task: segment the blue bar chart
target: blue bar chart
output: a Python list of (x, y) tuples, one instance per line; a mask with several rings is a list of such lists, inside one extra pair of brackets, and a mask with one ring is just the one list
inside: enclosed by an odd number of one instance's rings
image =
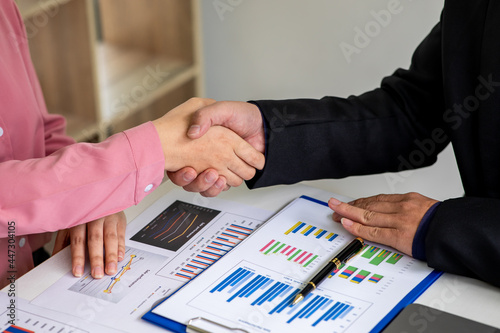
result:
[(209, 308), (228, 313), (238, 308), (246, 308), (245, 313), (252, 313), (252, 311), (266, 311), (267, 315), (289, 324), (300, 325), (305, 329), (321, 327), (330, 329), (335, 328), (333, 331), (341, 332), (357, 319), (370, 305), (370, 303), (331, 291), (318, 289), (311, 293), (301, 302), (295, 306), (291, 303), (304, 284), (278, 272), (253, 268), (247, 265), (236, 267), (204, 292), (188, 304), (198, 307), (210, 304)]
[(305, 223), (306, 222), (299, 221), (290, 228), (284, 233), (285, 235), (296, 234), (302, 235), (308, 237), (306, 236), (311, 236), (317, 239), (325, 239), (330, 242), (333, 242), (338, 236), (338, 234), (328, 231), (324, 229), (318, 228), (316, 226)]
[(239, 225), (234, 223), (232, 223), (226, 227), (213, 239), (208, 240), (207, 243), (201, 246), (199, 251), (182, 267), (175, 273), (175, 276), (186, 280), (190, 280), (198, 275), (228, 252), (244, 239), (250, 235), (253, 229), (246, 226)]

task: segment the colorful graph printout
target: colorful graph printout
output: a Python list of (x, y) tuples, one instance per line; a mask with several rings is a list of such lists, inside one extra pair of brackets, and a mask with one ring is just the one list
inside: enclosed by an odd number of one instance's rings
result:
[(380, 253), (373, 258), (369, 263), (373, 265), (378, 265), (384, 261), (389, 255), (391, 252), (387, 250), (383, 249), (385, 250), (380, 251)]
[(370, 274), (370, 272), (365, 270), (362, 270), (358, 273), (350, 280), (351, 282), (359, 284), (360, 283)]
[(339, 235), (332, 232), (328, 232), (327, 230), (318, 228), (312, 225), (307, 225), (306, 223), (299, 221), (289, 229), (285, 233), (285, 235), (294, 234), (301, 234), (305, 236), (312, 236), (318, 239), (324, 238), (331, 242)]
[(344, 327), (356, 319), (368, 304), (367, 303), (344, 298), (327, 296), (315, 292), (308, 294), (304, 300), (293, 307), (292, 302), (295, 296), (301, 290), (300, 286), (282, 282), (291, 279), (275, 279), (272, 274), (260, 273), (254, 270), (243, 267), (239, 267), (229, 275), (209, 289), (209, 293), (215, 296), (219, 295), (224, 298), (226, 304), (235, 302), (240, 303), (246, 303), (250, 312), (252, 308), (268, 309), (267, 316), (277, 316), (288, 324), (305, 321), (308, 323), (302, 323), (313, 327), (320, 326), (325, 328), (334, 325)]
[(118, 263), (117, 273), (112, 276), (105, 276), (100, 279), (96, 279), (92, 278), (90, 271), (79, 279), (69, 289), (69, 290), (82, 294), (105, 300), (116, 304), (135, 288), (151, 274), (151, 268), (159, 266), (164, 259), (162, 256), (130, 247), (126, 247), (125, 258), (122, 262)]
[(377, 274), (373, 274), (369, 279), (368, 281), (373, 283), (377, 283), (384, 277), (381, 275)]
[(227, 227), (214, 239), (210, 241), (187, 263), (174, 275), (187, 280), (190, 280), (198, 275), (232, 249), (240, 242), (251, 234), (254, 229), (233, 223)]
[(220, 211), (180, 201), (176, 201), (166, 209), (131, 238), (132, 240), (172, 251), (176, 251), (192, 238), (220, 213)]
[(388, 258), (386, 262), (390, 264), (396, 264), (403, 256), (403, 255), (398, 253), (394, 253), (393, 255)]
[(274, 240), (269, 241), (266, 245), (260, 249), (260, 252), (265, 255), (270, 255), (272, 254), (281, 255), (289, 261), (302, 265), (303, 267), (307, 267), (319, 257), (312, 253), (284, 243)]
[(355, 272), (359, 269), (353, 266), (348, 266), (347, 268), (342, 271), (339, 275), (339, 277), (347, 279), (348, 278)]

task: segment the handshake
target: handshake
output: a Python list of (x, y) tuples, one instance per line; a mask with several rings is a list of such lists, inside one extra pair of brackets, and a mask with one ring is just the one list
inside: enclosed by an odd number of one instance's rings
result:
[(264, 166), (265, 160), (264, 156), (265, 144), (263, 121), (258, 107), (252, 104), (244, 102), (216, 102), (210, 99), (193, 98), (173, 109), (160, 118), (153, 121), (159, 135), (165, 158), (165, 169), (171, 181), (189, 191), (198, 192), (206, 196), (215, 196), (232, 186), (239, 186), (243, 181), (253, 178), (257, 169), (261, 170)]

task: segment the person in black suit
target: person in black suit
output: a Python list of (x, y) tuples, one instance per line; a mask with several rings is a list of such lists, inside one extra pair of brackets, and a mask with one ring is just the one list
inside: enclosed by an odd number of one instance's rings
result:
[[(500, 186), (500, 38), (500, 1), (483, 0), (447, 0), (440, 21), (416, 49), (409, 69), (397, 69), (392, 76), (384, 78), (379, 88), (361, 95), (347, 98), (325, 97), (321, 99), (271, 100), (244, 102), (219, 102), (198, 111), (188, 135), (194, 138), (201, 136), (212, 125), (222, 125), (230, 128), (266, 155), (266, 167), (247, 183), (252, 188), (277, 184), (288, 184), (305, 180), (341, 177), (407, 170), (431, 165), (437, 160), (437, 156), (450, 142), (453, 146), (466, 196), (440, 202), (416, 193), (383, 195), (360, 199), (350, 203), (342, 203), (332, 199), (329, 204), (335, 211), (334, 218), (353, 234), (391, 246), (405, 253), (428, 262), (429, 266), (444, 271), (477, 278), (500, 287)], [(224, 189), (224, 181), (209, 169), (191, 183), (196, 176), (190, 168), (168, 175), (177, 184), (212, 197)]]

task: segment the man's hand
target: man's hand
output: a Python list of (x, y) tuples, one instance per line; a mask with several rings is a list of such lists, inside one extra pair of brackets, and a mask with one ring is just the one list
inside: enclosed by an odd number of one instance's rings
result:
[(193, 112), (210, 104), (214, 100), (192, 98), (153, 122), (158, 131), (165, 156), (165, 169), (170, 172), (177, 171), (186, 166), (192, 167), (197, 174), (211, 168), (226, 179), (228, 184), (232, 186), (239, 186), (244, 180), (251, 179), (255, 173), (255, 168), (262, 169), (264, 165), (264, 156), (231, 130), (220, 126), (211, 127), (203, 136), (197, 139), (190, 139), (186, 134)]
[[(74, 276), (81, 277), (84, 271), (86, 249), (88, 248), (92, 277), (99, 279), (103, 277), (105, 273), (109, 275), (114, 275), (117, 271), (117, 263), (123, 259), (125, 254), (125, 240), (126, 218), (124, 212), (113, 214), (97, 220), (59, 231), (56, 238), (53, 254), (57, 253), (69, 244), (71, 245), (72, 265), (72, 271)], [(105, 253), (103, 255), (103, 248)]]
[[(193, 114), (188, 134), (191, 139), (197, 139), (201, 137), (213, 126), (219, 125), (230, 129), (246, 141), (259, 152), (264, 153), (265, 147), (265, 141), (262, 117), (258, 108), (254, 104), (243, 102), (223, 101), (225, 102), (217, 102), (201, 108)], [(222, 191), (230, 188), (226, 183), (226, 179), (213, 169), (208, 169), (199, 175), (193, 168), (186, 167), (176, 172), (167, 172), (168, 175), (172, 182), (179, 186), (183, 186), (186, 191), (199, 192), (205, 196), (216, 196)]]
[(359, 199), (349, 203), (344, 203), (332, 197), (328, 203), (330, 208), (334, 210), (333, 219), (338, 222), (341, 222), (344, 228), (353, 235), (361, 237), (367, 240), (376, 242), (390, 246), (408, 255), (412, 256), (412, 244), (417, 229), (423, 217), (429, 208), (438, 201), (424, 196), (417, 193), (408, 193), (406, 194), (378, 195), (366, 198)]

